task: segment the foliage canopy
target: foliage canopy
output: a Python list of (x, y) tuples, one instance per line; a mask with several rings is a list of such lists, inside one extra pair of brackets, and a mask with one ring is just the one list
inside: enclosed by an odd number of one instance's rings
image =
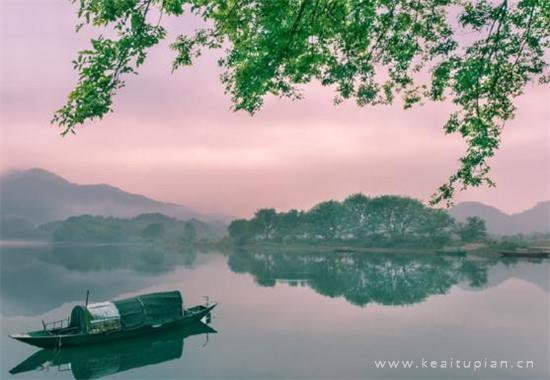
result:
[[(362, 194), (355, 194), (348, 197), (342, 202), (332, 200), (319, 203), (307, 211), (292, 210), (278, 213), (273, 209), (259, 209), (250, 220), (240, 219), (234, 220), (228, 227), (229, 235), (237, 245), (253, 241), (296, 242), (359, 242), (363, 245), (382, 246), (412, 245), (417, 246), (441, 246), (450, 242), (457, 233), (455, 220), (444, 210), (427, 207), (417, 200), (412, 198), (386, 195), (370, 198)], [(464, 230), (467, 238), (482, 240), (485, 236), (478, 235), (477, 220), (475, 226), (468, 225)]]
[(63, 128), (63, 134), (74, 132), (77, 125), (103, 116), (112, 109), (112, 97), (124, 84), (124, 75), (134, 73), (146, 58), (147, 50), (167, 36), (162, 24), (162, 14), (180, 16), (188, 12), (202, 18), (205, 24), (192, 35), (183, 34), (176, 37), (171, 46), (175, 53), (172, 70), (191, 64), (203, 48), (224, 49), (219, 64), (224, 70), (221, 79), (233, 101), (235, 110), (244, 110), (252, 114), (259, 110), (266, 94), (301, 99), (300, 86), (315, 80), (336, 90), (335, 104), (352, 98), (361, 106), (393, 103), (398, 96), (406, 109), (425, 100), (438, 101), (450, 100), (457, 106), (444, 126), (445, 133), (459, 133), (468, 145), (458, 168), (433, 196), (432, 203), (451, 200), (457, 187), (491, 185), (488, 161), (499, 147), (501, 129), (515, 114), (513, 99), (520, 94), (529, 82), (548, 83), (545, 55), (550, 43), (550, 2), (543, 0), (496, 1), (476, 0), (78, 0), (81, 25), (89, 24), (101, 28), (114, 28), (117, 37), (109, 38), (101, 36), (92, 40), (92, 48), (79, 53), (73, 65), (79, 74), (79, 80), (64, 106), (56, 112), (53, 122)]
[(460, 224), (458, 232), (463, 242), (477, 242), (482, 241), (487, 238), (487, 234), (486, 225), (485, 221), (481, 218), (477, 217), (468, 217), (465, 222)]

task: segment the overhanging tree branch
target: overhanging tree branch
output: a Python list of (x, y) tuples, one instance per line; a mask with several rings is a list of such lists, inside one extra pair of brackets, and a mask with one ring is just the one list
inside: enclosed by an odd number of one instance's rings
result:
[[(155, 7), (162, 13), (179, 16), (188, 8), (208, 25), (191, 36), (180, 35), (172, 46), (177, 53), (172, 69), (191, 64), (202, 48), (225, 48), (219, 63), (224, 70), (222, 80), (234, 103), (234, 110), (244, 110), (252, 114), (260, 109), (267, 94), (300, 98), (299, 85), (315, 80), (326, 86), (334, 86), (337, 100), (352, 98), (361, 106), (391, 103), (398, 96), (402, 96), (405, 109), (425, 99), (439, 102), (449, 97), (458, 107), (444, 126), (445, 133), (459, 133), (468, 145), (457, 170), (432, 198), (432, 202), (451, 201), (456, 189), (494, 183), (489, 176), (488, 161), (499, 147), (501, 128), (515, 113), (514, 98), (521, 94), (527, 83), (540, 79), (545, 84), (549, 79), (546, 61), (550, 44), (550, 25), (549, 8), (546, 0), (521, 0), (496, 4), (489, 0), (424, 0), (419, 2), (406, 0), (288, 0), (277, 2), (270, 0), (148, 0), (123, 1), (101, 0), (80, 0), (79, 14), (84, 23), (100, 27), (113, 26), (119, 34), (117, 41), (100, 37), (91, 41), (93, 49), (81, 52), (75, 62), (75, 68), (79, 73), (79, 82), (70, 94), (66, 105), (55, 114), (53, 122), (63, 128), (62, 133), (74, 132), (77, 126), (87, 121), (102, 117), (112, 109), (112, 99), (117, 89), (124, 85), (121, 75), (134, 72), (144, 60), (148, 48), (158, 43), (166, 35), (162, 26), (147, 24), (146, 17), (149, 9)], [(460, 8), (458, 21), (461, 26), (472, 31), (468, 38), (457, 37), (448, 12)], [(417, 84), (416, 73), (433, 68), (430, 91)], [(291, 25), (283, 21), (294, 19)]]

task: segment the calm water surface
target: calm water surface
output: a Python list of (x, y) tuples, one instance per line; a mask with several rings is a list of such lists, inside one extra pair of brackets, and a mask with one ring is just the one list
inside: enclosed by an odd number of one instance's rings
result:
[[(481, 378), (489, 379), (520, 378), (545, 379), (549, 377), (549, 341), (550, 267), (547, 261), (486, 261), (452, 258), (364, 254), (276, 253), (239, 252), (228, 255), (162, 249), (157, 247), (121, 246), (21, 246), (3, 246), (1, 257), (1, 378), (139, 378), (146, 379), (179, 378)], [(6, 334), (40, 329), (40, 320), (65, 319), (72, 307), (83, 300), (87, 288), (91, 290), (91, 303), (155, 291), (180, 289), (187, 305), (202, 303), (206, 294), (219, 303), (210, 325), (110, 345), (60, 351), (55, 353), (10, 340)], [(449, 368), (451, 360), (470, 361), (506, 361), (515, 366), (518, 360), (534, 361), (534, 369)], [(414, 360), (414, 368), (378, 369), (374, 363), (379, 360)], [(422, 360), (447, 362), (447, 368), (423, 368)]]

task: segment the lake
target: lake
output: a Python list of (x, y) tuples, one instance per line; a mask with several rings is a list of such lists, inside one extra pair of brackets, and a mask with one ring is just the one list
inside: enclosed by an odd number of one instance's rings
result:
[[(96, 377), (152, 379), (175, 378), (291, 379), (468, 378), (493, 379), (520, 378), (543, 379), (549, 377), (549, 339), (550, 261), (490, 260), (415, 255), (315, 253), (265, 253), (244, 251), (227, 254), (131, 245), (66, 246), (17, 244), (3, 246), (1, 256), (1, 378), (92, 378)], [(87, 288), (90, 292), (90, 303), (157, 291), (179, 289), (187, 306), (204, 302), (204, 295), (219, 303), (209, 326), (130, 340), (114, 345), (64, 350), (54, 353), (14, 341), (6, 334), (41, 329), (41, 321), (65, 319), (72, 307), (83, 302)]]

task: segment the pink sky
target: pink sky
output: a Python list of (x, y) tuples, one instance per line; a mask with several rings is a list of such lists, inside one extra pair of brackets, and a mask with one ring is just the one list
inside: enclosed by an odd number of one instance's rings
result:
[[(360, 108), (349, 102), (339, 106), (332, 106), (333, 91), (314, 84), (305, 88), (305, 100), (297, 102), (269, 98), (261, 111), (254, 117), (230, 111), (230, 101), (219, 82), (215, 54), (205, 54), (193, 67), (170, 74), (172, 53), (167, 46), (174, 37), (174, 32), (160, 46), (153, 49), (139, 76), (129, 78), (127, 85), (115, 99), (115, 112), (94, 125), (80, 128), (76, 136), (60, 137), (58, 130), (49, 124), (53, 111), (61, 106), (76, 80), (71, 62), (78, 50), (87, 47), (90, 32), (74, 34), (76, 16), (69, 0), (3, 0), (1, 4), (1, 98), (2, 148), (1, 169), (42, 167), (77, 183), (108, 183), (126, 190), (162, 200), (180, 203), (204, 212), (218, 212), (247, 216), (259, 207), (272, 206), (278, 209), (305, 208), (325, 199), (342, 199), (349, 194), (361, 191), (368, 195), (389, 194), (409, 195), (426, 201), (437, 187), (444, 182), (457, 166), (465, 145), (458, 136), (444, 136), (442, 126), (452, 106), (444, 104), (428, 104), (404, 112), (399, 106)], [(517, 101), (518, 109), (515, 119), (506, 125), (501, 149), (492, 161), (492, 174), (498, 187), (476, 189), (458, 193), (457, 201), (476, 200), (495, 206), (507, 212), (518, 212), (550, 198), (549, 137), (549, 87), (530, 86)], [(169, 31), (190, 30), (184, 20), (169, 20)]]

